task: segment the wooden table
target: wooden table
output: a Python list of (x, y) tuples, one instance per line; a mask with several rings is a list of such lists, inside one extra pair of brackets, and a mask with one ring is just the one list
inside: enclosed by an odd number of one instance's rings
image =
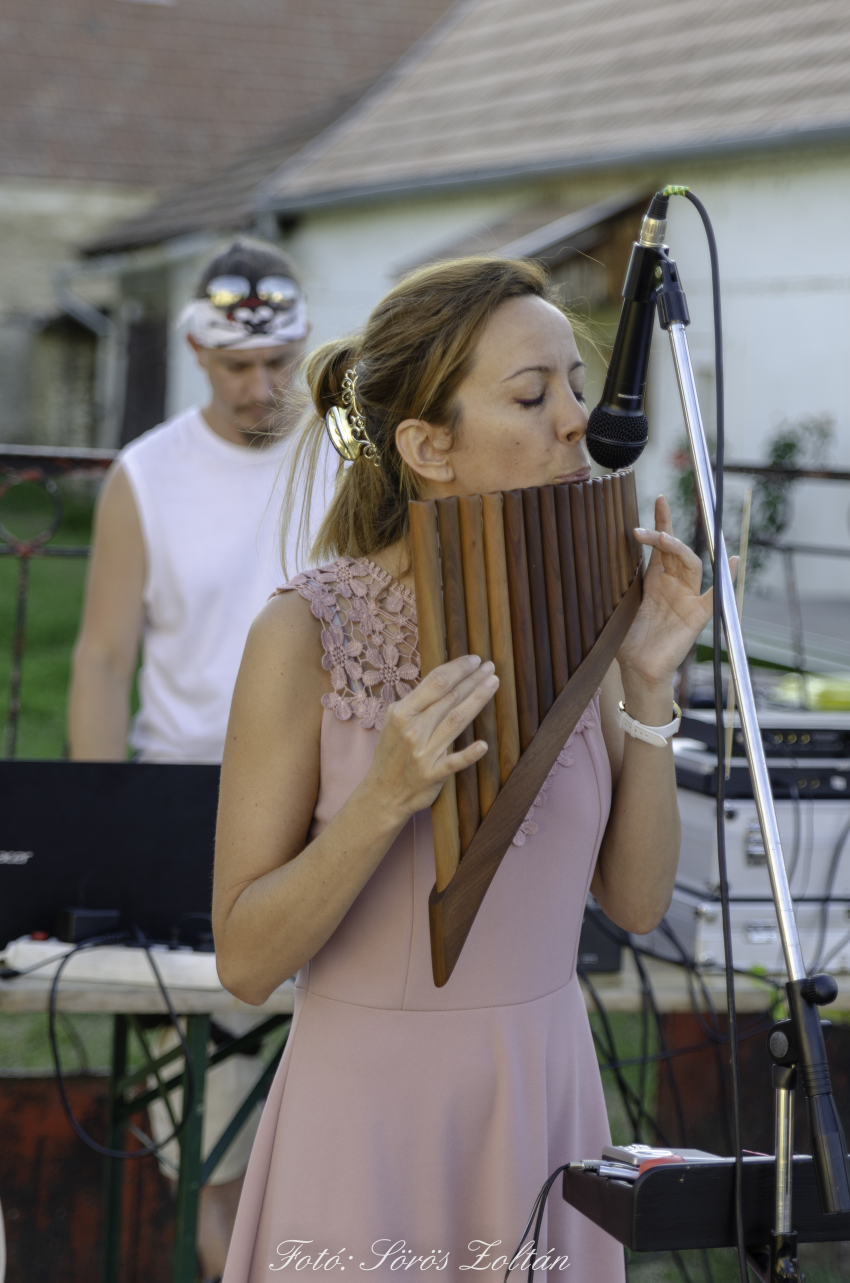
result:
[[(294, 1000), (294, 983), (290, 980), (278, 988), (262, 1006), (248, 1006), (222, 989), (168, 988), (176, 1014), (185, 1017), (189, 1062), (183, 1074), (183, 1101), (188, 1101), (187, 1087), (190, 1071), (194, 1079), (194, 1104), (178, 1139), (180, 1150), (172, 1283), (193, 1283), (196, 1275), (196, 1239), (199, 1193), (257, 1103), (266, 1097), (284, 1047), (280, 1047), (206, 1159), (202, 1160), (202, 1132), (206, 1070), (264, 1038), (290, 1023)], [(167, 1093), (177, 1084), (160, 1076), (162, 1068), (184, 1055), (180, 1047), (153, 1058), (139, 1016), (169, 1013), (158, 987), (74, 981), (63, 979), (58, 992), (57, 1010), (71, 1013), (108, 1014), (114, 1017), (106, 1137), (106, 1148), (124, 1150), (130, 1118), (160, 1096), (168, 1103)], [(101, 1283), (118, 1283), (120, 1259), (122, 1159), (106, 1159), (104, 1199), (104, 1248)], [(48, 1009), (51, 981), (32, 975), (0, 982), (0, 1013), (42, 1013)], [(265, 1018), (246, 1035), (210, 1053), (208, 1049), (211, 1018), (231, 1015), (240, 1011)], [(144, 1054), (142, 1067), (128, 1071), (128, 1044), (132, 1032)], [(147, 1078), (155, 1076), (158, 1086), (147, 1090)]]

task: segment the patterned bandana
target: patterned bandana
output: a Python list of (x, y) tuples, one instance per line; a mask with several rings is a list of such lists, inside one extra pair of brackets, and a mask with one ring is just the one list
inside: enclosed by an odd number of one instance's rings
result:
[(193, 299), (183, 310), (175, 323), (177, 328), (192, 336), (201, 347), (208, 348), (225, 348), (229, 350), (243, 350), (287, 344), (302, 340), (307, 336), (308, 328), (305, 298), (300, 293), (292, 305), (282, 310), (259, 300), (251, 299), (226, 309), (218, 307), (208, 299)]

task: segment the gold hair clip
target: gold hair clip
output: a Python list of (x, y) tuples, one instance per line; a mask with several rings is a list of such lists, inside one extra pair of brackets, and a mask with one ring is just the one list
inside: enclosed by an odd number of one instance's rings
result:
[(343, 459), (354, 462), (361, 453), (377, 467), (381, 467), (377, 449), (367, 434), (364, 417), (357, 407), (356, 396), (356, 387), (357, 377), (356, 370), (352, 367), (345, 374), (341, 396), (342, 406), (334, 406), (326, 413), (325, 422), (326, 430), (333, 446)]

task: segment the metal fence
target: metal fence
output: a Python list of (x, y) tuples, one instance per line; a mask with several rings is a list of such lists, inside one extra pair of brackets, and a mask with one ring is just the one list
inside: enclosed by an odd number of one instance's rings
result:
[(21, 703), (21, 685), (26, 635), (26, 624), (31, 560), (45, 557), (81, 558), (89, 556), (90, 546), (50, 545), (62, 523), (64, 512), (62, 494), (56, 480), (63, 478), (102, 477), (118, 453), (114, 450), (0, 445), (0, 499), (13, 487), (26, 483), (38, 484), (47, 493), (53, 504), (52, 519), (44, 529), (27, 538), (19, 538), (0, 521), (0, 556), (15, 557), (18, 562), (9, 698), (4, 748), (6, 758), (16, 756)]
[[(0, 500), (12, 487), (25, 483), (35, 483), (43, 488), (53, 502), (53, 515), (49, 525), (35, 535), (25, 539), (18, 537), (0, 521), (0, 556), (16, 557), (19, 564), (16, 590), (11, 672), (4, 749), (6, 758), (16, 757), (21, 703), (21, 685), (25, 645), (30, 563), (35, 558), (49, 557), (80, 558), (89, 556), (90, 546), (50, 545), (63, 520), (63, 500), (56, 480), (64, 478), (102, 477), (119, 452), (113, 450), (0, 445)], [(766, 547), (782, 556), (785, 564), (798, 667), (806, 669), (802, 622), (797, 591), (794, 558), (798, 555), (849, 557), (850, 548), (766, 541)], [(790, 470), (754, 463), (730, 462), (725, 467), (725, 472), (750, 475), (760, 479), (850, 481), (850, 471), (819, 468)]]

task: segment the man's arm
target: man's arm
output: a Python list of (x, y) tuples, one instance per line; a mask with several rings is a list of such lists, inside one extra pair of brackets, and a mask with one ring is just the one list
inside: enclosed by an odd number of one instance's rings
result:
[(129, 482), (119, 463), (110, 468), (96, 507), (92, 553), (87, 582), (81, 625), (73, 655), (68, 714), (68, 735), (70, 758), (80, 760), (125, 760), (129, 720), (130, 694), (142, 627), (145, 556), (140, 520)]

